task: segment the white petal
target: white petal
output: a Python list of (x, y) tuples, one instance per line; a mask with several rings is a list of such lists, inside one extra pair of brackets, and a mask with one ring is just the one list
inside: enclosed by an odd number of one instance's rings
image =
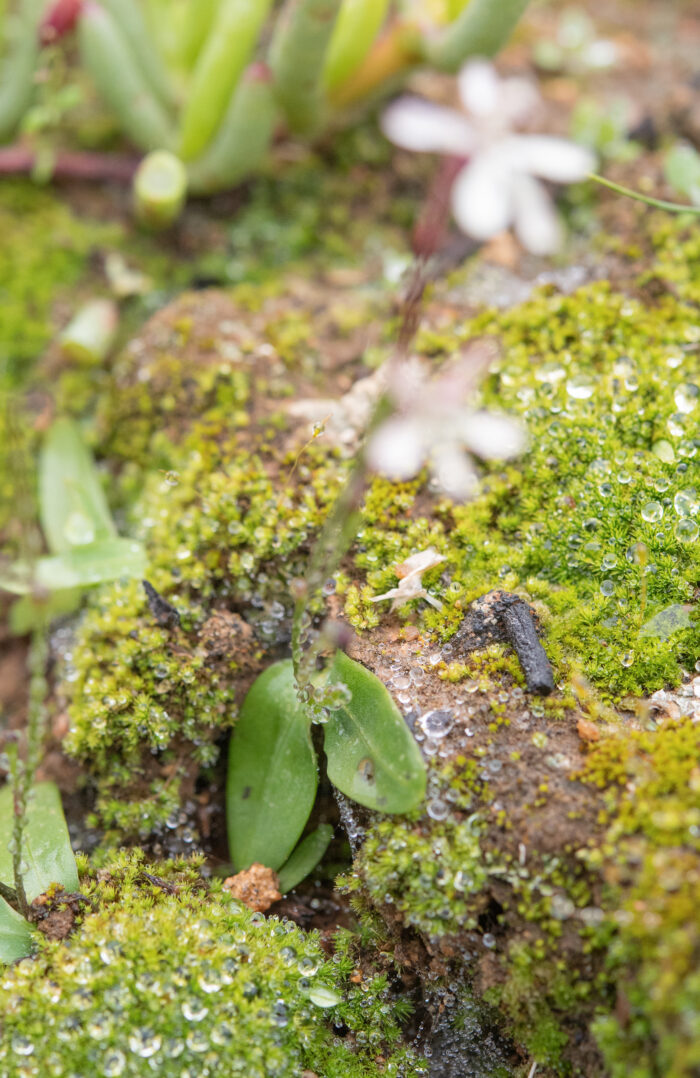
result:
[(529, 173), (554, 182), (569, 183), (584, 179), (595, 168), (596, 162), (595, 157), (589, 149), (567, 140), (548, 136), (526, 135), (515, 135), (504, 140), (501, 144), (502, 152), (506, 153), (515, 171)]
[(469, 414), (465, 422), (463, 435), (465, 443), (469, 449), (483, 459), (507, 459), (521, 453), (526, 445), (526, 436), (523, 427), (514, 419), (508, 416), (482, 411)]
[(439, 554), (431, 547), (410, 556), (401, 563), (396, 566), (396, 573), (399, 578), (407, 578), (416, 574), (421, 575), (431, 568), (432, 568), (446, 560), (445, 556)]
[(468, 157), (475, 142), (473, 129), (465, 117), (455, 110), (437, 105), (418, 97), (403, 97), (392, 103), (381, 115), (381, 128), (388, 139), (403, 148), (414, 151), (435, 152)]
[(466, 63), (461, 69), (457, 78), (460, 98), (466, 110), (480, 118), (491, 115), (499, 110), (502, 83), (494, 66), (484, 59), (476, 59)]
[(457, 443), (447, 442), (435, 447), (431, 455), (432, 471), (442, 491), (450, 497), (459, 501), (467, 500), (477, 492), (478, 486), (478, 481), (472, 467), (470, 459)]
[(525, 78), (514, 77), (503, 80), (501, 87), (501, 93), (500, 110), (502, 119), (510, 128), (521, 124), (529, 118), (536, 109), (541, 99), (536, 87), (530, 80)]
[(515, 204), (515, 231), (523, 247), (532, 253), (538, 255), (547, 255), (555, 253), (560, 247), (562, 242), (562, 233), (561, 224), (555, 208), (547, 192), (540, 182), (531, 176), (523, 174), (514, 178), (513, 189), (513, 196)]
[(367, 448), (367, 460), (371, 469), (394, 481), (403, 481), (415, 477), (423, 465), (425, 452), (420, 430), (417, 425), (409, 420), (398, 418), (390, 418), (382, 424), (370, 438)]
[(452, 188), (452, 210), (460, 229), (477, 240), (486, 240), (502, 231), (510, 224), (513, 214), (513, 206), (510, 187), (511, 181), (510, 175), (500, 167), (499, 155), (489, 152), (477, 155), (472, 163), (461, 170)]

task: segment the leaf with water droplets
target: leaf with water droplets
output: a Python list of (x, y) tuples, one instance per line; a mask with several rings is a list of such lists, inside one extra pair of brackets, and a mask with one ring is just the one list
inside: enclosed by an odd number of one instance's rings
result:
[(333, 826), (326, 824), (320, 824), (316, 829), (304, 838), (278, 872), (279, 884), (279, 889), (282, 894), (288, 893), (312, 872), (324, 855), (333, 835)]
[(376, 810), (389, 813), (405, 813), (416, 807), (424, 797), (426, 785), (425, 765), (417, 745), (385, 686), (373, 673), (338, 651), (329, 672), (328, 683), (342, 683), (351, 693), (348, 703), (333, 712), (324, 727), (324, 746), (328, 761), (328, 776), (340, 791), (359, 803)]
[(9, 964), (30, 955), (34, 948), (34, 936), (27, 921), (0, 897), (0, 963)]
[[(42, 782), (33, 786), (28, 799), (23, 837), (22, 860), (26, 865), (22, 876), (27, 897), (30, 901), (44, 892), (53, 883), (61, 884), (68, 893), (79, 890), (79, 878), (57, 786), (51, 782)], [(13, 791), (9, 784), (0, 789), (0, 881), (10, 887), (14, 887), (11, 847), (14, 820)]]
[(143, 545), (131, 539), (120, 537), (114, 537), (69, 550), (57, 555), (39, 558), (36, 564), (35, 583), (49, 591), (72, 588), (81, 588), (126, 577), (142, 578), (146, 570), (146, 557)]
[(272, 665), (258, 677), (245, 699), (230, 743), (227, 785), (227, 820), (230, 852), (236, 871), (242, 871), (259, 862), (275, 870), (286, 861), (301, 835), (314, 803), (318, 781), (316, 759), (310, 736), (308, 715), (298, 701), (291, 659)]
[(41, 523), (50, 552), (57, 554), (103, 539), (115, 536), (116, 531), (94, 462), (76, 423), (69, 418), (60, 418), (53, 423), (45, 437), (39, 460), (39, 507)]

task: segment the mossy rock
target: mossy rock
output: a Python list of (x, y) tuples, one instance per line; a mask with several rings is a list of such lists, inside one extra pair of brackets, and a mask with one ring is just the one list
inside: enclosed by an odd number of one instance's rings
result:
[(368, 976), (359, 987), (349, 981), (355, 967), (352, 937), (338, 938), (334, 961), (323, 952), (317, 933), (303, 933), (292, 923), (250, 912), (221, 889), (221, 882), (202, 880), (196, 862), (174, 861), (148, 866), (138, 854), (124, 854), (95, 874), (83, 875), (81, 896), (54, 896), (47, 924), (71, 906), (82, 911), (68, 939), (51, 941), (43, 936), (36, 956), (5, 970), (0, 987), (0, 1074), (13, 1078), (92, 1073), (109, 1078), (141, 1078), (146, 1071), (167, 1078), (227, 1074), (258, 1078), (295, 1076), (308, 1072), (330, 1078), (412, 1077), (427, 1073), (419, 1058), (400, 1045), (397, 1018), (407, 1010), (396, 1001), (385, 976)]
[[(484, 468), (482, 491), (471, 504), (457, 507), (435, 493), (424, 478), (400, 486), (377, 479), (365, 498), (356, 544), (327, 588), (326, 608), (358, 631), (351, 653), (383, 678), (411, 722), (436, 707), (452, 715), (449, 734), (421, 741), (430, 767), (428, 802), (410, 818), (357, 818), (357, 858), (345, 884), (362, 910), (380, 911), (397, 949), (427, 985), (453, 981), (495, 1010), (514, 1048), (509, 1063), (526, 1074), (534, 1060), (543, 1074), (691, 1078), (698, 1064), (700, 997), (695, 973), (700, 945), (692, 912), (698, 897), (698, 735), (691, 672), (700, 651), (695, 599), (700, 577), (698, 448), (694, 415), (700, 408), (700, 338), (690, 284), (655, 291), (654, 305), (598, 282), (567, 296), (546, 288), (516, 310), (464, 319), (457, 299), (464, 282), (457, 274), (444, 289), (436, 288), (418, 339), (418, 350), (437, 365), (475, 335), (497, 336), (503, 349), (483, 389), (483, 403), (520, 414), (530, 431), (530, 449), (520, 462)], [(249, 396), (236, 401), (231, 425), (208, 387), (202, 389), (203, 418), (186, 414), (161, 437), (159, 404), (145, 416), (142, 440), (113, 442), (116, 483), (133, 529), (146, 543), (153, 586), (182, 614), (179, 631), (158, 628), (137, 584), (122, 582), (95, 592), (77, 633), (63, 686), (73, 716), (69, 745), (97, 786), (99, 817), (115, 837), (132, 834), (139, 815), (145, 831), (158, 830), (215, 755), (218, 734), (235, 721), (235, 710), (253, 674), (288, 644), (292, 580), (303, 573), (315, 534), (348, 468), (342, 452), (295, 422), (284, 403), (300, 393), (331, 394), (307, 375), (318, 347), (303, 339), (276, 380), (259, 348), (267, 331), (260, 323)], [(473, 653), (464, 650), (458, 629), (473, 600), (496, 587), (516, 593), (536, 614), (559, 688), (546, 702), (530, 696), (515, 656), (500, 642)], [(447, 559), (423, 581), (444, 603), (440, 612), (412, 603), (391, 615), (369, 600), (396, 584), (394, 565), (430, 545)], [(241, 663), (236, 641), (213, 662), (205, 647), (210, 619), (236, 616), (252, 633), (248, 663)], [(190, 298), (160, 318), (174, 325), (185, 310), (195, 340), (197, 304)], [(118, 393), (100, 419), (119, 440)], [(234, 355), (218, 378), (233, 392), (242, 358)], [(139, 348), (130, 368), (114, 368), (128, 389), (138, 386)], [(359, 372), (357, 356), (342, 370), (348, 381)], [(177, 351), (183, 370), (188, 358), (186, 341)], [(184, 386), (177, 362), (167, 376)], [(157, 444), (165, 453), (144, 468)], [(343, 381), (329, 372), (334, 393)]]

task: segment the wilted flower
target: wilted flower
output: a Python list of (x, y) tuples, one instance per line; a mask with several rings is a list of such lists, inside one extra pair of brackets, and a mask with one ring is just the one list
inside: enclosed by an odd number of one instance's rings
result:
[(467, 62), (458, 75), (458, 89), (464, 112), (441, 106), (418, 97), (402, 97), (387, 108), (381, 121), (384, 132), (393, 143), (410, 150), (441, 153), (466, 159), (452, 186), (451, 207), (460, 229), (477, 240), (487, 240), (512, 224), (522, 245), (534, 254), (548, 254), (558, 249), (562, 237), (558, 215), (540, 178), (561, 184), (583, 180), (596, 166), (591, 151), (562, 138), (524, 133), (517, 134), (513, 131), (528, 118), (539, 101), (536, 89), (526, 78), (500, 79), (494, 67), (483, 59)]
[(395, 567), (395, 571), (400, 581), (398, 586), (381, 595), (372, 597), (369, 601), (376, 602), (388, 599), (393, 599), (392, 610), (397, 609), (405, 603), (417, 598), (423, 598), (437, 609), (442, 609), (442, 603), (430, 596), (422, 584), (422, 577), (425, 572), (446, 560), (444, 556), (438, 553), (432, 547), (411, 556)]
[(507, 416), (470, 408), (466, 405), (487, 358), (483, 352), (476, 355), (473, 349), (430, 379), (426, 369), (417, 359), (403, 362), (392, 369), (389, 375), (388, 392), (396, 410), (369, 438), (366, 451), (368, 464), (375, 471), (394, 481), (404, 481), (415, 477), (426, 463), (439, 488), (455, 500), (464, 500), (476, 492), (477, 478), (470, 452), (484, 459), (506, 459), (519, 454), (526, 445), (525, 433), (518, 422)]

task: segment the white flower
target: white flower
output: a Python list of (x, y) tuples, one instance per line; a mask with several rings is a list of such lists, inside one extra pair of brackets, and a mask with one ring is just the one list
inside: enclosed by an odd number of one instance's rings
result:
[(417, 360), (406, 361), (393, 369), (389, 379), (388, 391), (396, 410), (369, 438), (366, 451), (368, 464), (373, 470), (394, 481), (405, 481), (416, 476), (424, 464), (428, 465), (439, 488), (454, 500), (465, 500), (475, 493), (478, 483), (473, 463), (467, 451), (485, 459), (505, 459), (518, 455), (526, 446), (524, 430), (515, 420), (507, 416), (468, 408), (465, 403), (485, 365), (485, 353), (471, 350), (430, 380), (424, 366)]
[(455, 181), (451, 193), (452, 211), (461, 230), (478, 240), (487, 240), (512, 224), (522, 245), (534, 254), (548, 254), (557, 250), (562, 239), (558, 215), (540, 178), (561, 184), (583, 180), (596, 166), (592, 152), (567, 140), (550, 136), (512, 133), (528, 117), (539, 99), (535, 88), (529, 81), (519, 78), (500, 79), (491, 63), (475, 59), (464, 66), (458, 76), (458, 87), (464, 113), (414, 97), (402, 97), (387, 108), (382, 117), (383, 131), (392, 142), (409, 150), (442, 153), (466, 159)]
[(422, 585), (422, 575), (430, 569), (446, 560), (444, 556), (438, 553), (432, 547), (411, 556), (394, 568), (400, 582), (398, 586), (381, 595), (372, 597), (369, 601), (374, 602), (390, 599), (394, 599), (391, 609), (395, 610), (407, 602), (417, 598), (423, 598), (437, 609), (442, 609), (442, 603), (430, 596)]

